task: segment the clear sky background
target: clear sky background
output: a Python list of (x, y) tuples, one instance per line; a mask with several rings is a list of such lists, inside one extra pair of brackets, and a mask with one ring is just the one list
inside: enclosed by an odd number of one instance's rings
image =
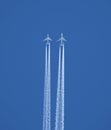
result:
[(52, 86), (52, 130), (54, 130), (55, 102), (57, 80), (58, 58), (58, 49), (59, 43), (55, 42), (60, 37), (60, 33), (63, 32), (67, 42), (65, 45), (65, 130), (111, 130), (111, 1), (109, 0), (1, 0), (0, 3), (0, 130), (42, 130), (43, 97), (44, 75), (45, 43), (42, 42), (48, 32), (53, 40), (51, 47), (51, 68), (52, 80), (51, 78)]

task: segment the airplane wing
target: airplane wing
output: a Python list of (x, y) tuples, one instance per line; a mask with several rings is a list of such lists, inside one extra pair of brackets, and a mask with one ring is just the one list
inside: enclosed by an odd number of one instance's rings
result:
[(63, 41), (67, 41), (64, 37), (63, 40)]

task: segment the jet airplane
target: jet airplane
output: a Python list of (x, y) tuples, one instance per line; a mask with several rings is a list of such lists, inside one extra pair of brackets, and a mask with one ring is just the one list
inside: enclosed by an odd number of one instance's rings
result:
[(47, 37), (42, 41), (47, 41), (45, 42), (50, 43), (51, 40), (52, 42), (52, 40), (49, 36), (49, 34), (47, 34)]
[(57, 40), (61, 42), (62, 45), (65, 41), (66, 43), (66, 40), (63, 35), (63, 33), (61, 33), (61, 36), (59, 40)]

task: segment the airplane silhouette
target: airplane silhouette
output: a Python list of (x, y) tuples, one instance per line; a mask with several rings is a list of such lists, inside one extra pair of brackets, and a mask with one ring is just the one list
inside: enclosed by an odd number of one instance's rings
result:
[(61, 33), (61, 36), (59, 40), (57, 41), (61, 41), (61, 44), (64, 44), (62, 43), (68, 41), (64, 38), (63, 33)]
[(50, 43), (51, 40), (52, 42), (52, 40), (49, 36), (49, 34), (47, 34), (47, 37), (42, 41), (47, 41), (45, 42)]

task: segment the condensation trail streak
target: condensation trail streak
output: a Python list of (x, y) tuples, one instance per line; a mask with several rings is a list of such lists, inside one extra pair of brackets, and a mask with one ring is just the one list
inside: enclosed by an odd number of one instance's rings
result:
[(44, 100), (43, 113), (43, 130), (45, 130), (46, 126), (46, 95), (45, 91), (46, 91), (47, 77), (47, 45), (45, 48), (45, 71), (44, 84)]
[(50, 76), (51, 78), (50, 65), (50, 42), (48, 45), (48, 76), (47, 74), (48, 80), (48, 125), (47, 130), (50, 130), (51, 128), (51, 80)]
[(51, 107), (51, 103), (50, 99), (51, 101), (50, 96), (51, 96), (50, 93), (50, 43), (48, 43), (47, 45), (46, 43), (45, 54), (45, 74), (44, 89), (44, 101), (43, 116), (43, 130), (50, 130), (51, 129), (51, 125), (50, 127), (51, 124), (50, 122), (51, 120), (51, 115), (50, 111)]
[(59, 58), (58, 71), (58, 78), (57, 89), (57, 93), (56, 106), (56, 113), (55, 126), (55, 130), (58, 130), (59, 126), (59, 111), (60, 105), (59, 107), (60, 101), (60, 72), (61, 68), (60, 64), (61, 56), (61, 48), (59, 46)]
[(64, 130), (64, 44), (60, 44), (59, 49), (59, 57), (58, 72), (58, 77), (57, 92), (56, 107), (56, 113), (55, 126), (55, 130)]
[(62, 72), (61, 79), (61, 88), (62, 102), (62, 120), (61, 124), (62, 122), (62, 126), (61, 130), (64, 130), (64, 43), (62, 46), (62, 70), (61, 74)]

